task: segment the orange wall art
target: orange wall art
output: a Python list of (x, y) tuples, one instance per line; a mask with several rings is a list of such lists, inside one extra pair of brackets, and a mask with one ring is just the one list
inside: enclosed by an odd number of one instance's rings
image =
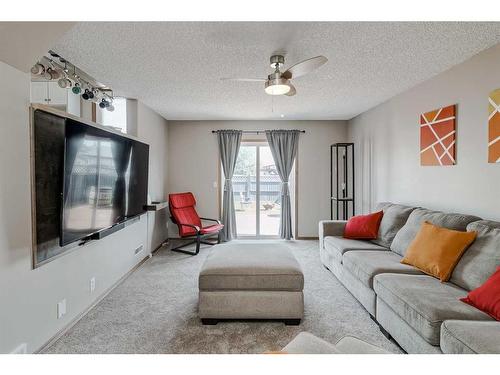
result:
[(425, 113), (420, 116), (420, 157), (422, 166), (443, 166), (456, 164), (456, 105), (451, 105), (446, 107), (441, 108)]
[(488, 129), (489, 129), (488, 136), (488, 161), (491, 163), (500, 163), (500, 88), (490, 93), (489, 98), (489, 106)]

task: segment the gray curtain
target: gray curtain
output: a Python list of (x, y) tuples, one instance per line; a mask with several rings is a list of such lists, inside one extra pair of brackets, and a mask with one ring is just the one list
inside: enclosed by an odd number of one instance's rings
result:
[(267, 130), (266, 135), (273, 157), (279, 175), (282, 183), (281, 194), (281, 212), (279, 232), (280, 237), (288, 240), (293, 238), (291, 214), (291, 205), (289, 185), (289, 177), (297, 154), (298, 142), (300, 131), (296, 130)]
[(224, 228), (222, 234), (222, 242), (230, 241), (236, 237), (236, 219), (233, 194), (232, 179), (241, 142), (242, 132), (237, 130), (219, 130), (217, 133), (220, 156), (225, 179), (224, 184), (223, 199), (222, 224), (224, 224)]

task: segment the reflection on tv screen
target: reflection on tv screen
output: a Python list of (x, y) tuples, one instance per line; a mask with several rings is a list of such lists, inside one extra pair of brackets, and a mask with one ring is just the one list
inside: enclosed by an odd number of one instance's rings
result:
[(148, 149), (147, 145), (82, 124), (75, 122), (68, 125), (66, 129), (64, 170), (63, 213), (61, 243), (66, 244), (77, 240), (122, 221), (127, 218), (141, 213), (147, 198), (147, 171)]

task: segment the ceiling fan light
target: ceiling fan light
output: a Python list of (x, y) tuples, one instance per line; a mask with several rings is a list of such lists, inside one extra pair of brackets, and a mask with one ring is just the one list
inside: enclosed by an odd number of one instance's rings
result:
[(265, 85), (265, 92), (270, 95), (283, 95), (287, 94), (290, 90), (290, 86), (288, 84), (288, 80), (281, 78), (278, 79), (268, 80)]

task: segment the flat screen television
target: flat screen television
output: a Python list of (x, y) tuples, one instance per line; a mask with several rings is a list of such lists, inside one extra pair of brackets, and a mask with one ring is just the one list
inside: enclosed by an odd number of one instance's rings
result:
[(148, 185), (148, 170), (149, 148), (147, 144), (70, 119), (66, 119), (65, 129), (62, 204), (61, 203), (60, 247), (79, 240), (85, 240), (100, 231), (110, 228), (144, 212), (147, 201)]

